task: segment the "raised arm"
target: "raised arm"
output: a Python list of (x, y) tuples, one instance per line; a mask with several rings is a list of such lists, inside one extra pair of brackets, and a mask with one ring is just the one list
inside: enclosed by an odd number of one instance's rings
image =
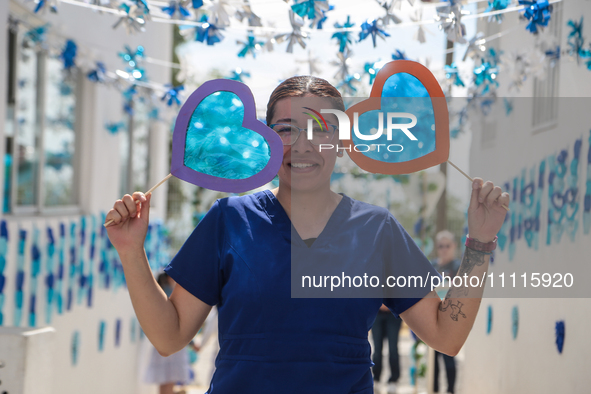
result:
[(142, 328), (148, 338), (161, 355), (167, 356), (180, 350), (186, 346), (196, 334), (210, 311), (212, 307), (194, 296), (177, 284), (169, 299), (155, 279), (151, 271), (144, 248), (144, 242), (147, 232), (149, 220), (149, 208), (151, 195), (145, 196), (142, 192), (137, 192), (132, 195), (125, 195), (122, 199), (117, 201), (107, 215), (106, 221), (113, 220), (113, 224), (107, 226), (107, 232), (111, 242), (118, 252), (122, 263), (128, 289), (135, 312)]
[[(471, 287), (469, 278), (473, 276), (478, 277), (480, 282), (485, 281), (491, 255), (466, 247), (458, 273), (462, 278), (462, 286), (454, 287), (453, 284), (442, 302), (434, 291), (403, 313), (400, 316), (423, 341), (433, 348), (441, 352), (452, 356), (457, 354), (465, 342), (474, 323), (481, 301), (485, 283), (477, 287)], [(503, 193), (500, 187), (495, 187), (492, 182), (483, 183), (483, 179), (475, 178), (468, 213), (468, 222), (469, 236), (483, 243), (492, 242), (503, 224), (507, 212), (501, 205), (509, 206), (509, 193)], [(463, 279), (466, 274), (468, 281)]]

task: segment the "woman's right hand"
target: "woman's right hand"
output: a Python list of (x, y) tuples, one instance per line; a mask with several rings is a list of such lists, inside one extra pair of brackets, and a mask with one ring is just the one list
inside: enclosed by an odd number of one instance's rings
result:
[(106, 228), (110, 241), (120, 254), (129, 251), (136, 251), (143, 250), (145, 238), (147, 233), (149, 221), (149, 210), (151, 194), (145, 195), (141, 192), (136, 192), (132, 195), (127, 194), (121, 199), (116, 201), (112, 209), (108, 212), (105, 223), (112, 221)]

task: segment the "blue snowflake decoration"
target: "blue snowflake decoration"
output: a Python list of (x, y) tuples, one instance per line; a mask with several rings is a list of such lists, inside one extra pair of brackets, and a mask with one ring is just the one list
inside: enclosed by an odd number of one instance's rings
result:
[(202, 25), (196, 29), (196, 41), (203, 42), (210, 46), (222, 41), (224, 37), (221, 33), (222, 28), (218, 28), (217, 26), (213, 24), (208, 22), (208, 17), (204, 14), (199, 21), (202, 22)]
[(361, 77), (357, 74), (352, 74), (354, 75), (349, 75), (337, 85), (337, 89), (341, 89), (346, 93), (344, 94), (352, 95), (357, 92), (357, 88), (354, 85), (354, 83), (358, 82), (360, 78)]
[(405, 52), (398, 49), (392, 54), (392, 60), (408, 60), (410, 59), (406, 56)]
[(237, 41), (237, 44), (242, 44), (243, 47), (238, 54), (238, 57), (244, 57), (250, 53), (256, 59), (256, 51), (258, 51), (265, 42), (260, 41), (256, 41), (256, 37), (251, 33), (249, 33), (246, 42), (241, 41)]
[(100, 62), (96, 62), (96, 69), (92, 70), (87, 74), (87, 78), (91, 81), (97, 83), (101, 83), (105, 82), (106, 74), (106, 69), (104, 63)]
[(130, 47), (126, 45), (125, 47), (125, 51), (118, 54), (127, 64), (126, 71), (131, 74), (134, 79), (139, 80), (146, 81), (145, 70), (138, 66), (145, 56), (143, 46), (138, 46), (134, 52)]
[(585, 57), (585, 49), (584, 51), (585, 39), (582, 34), (583, 26), (583, 17), (581, 16), (580, 22), (569, 20), (567, 24), (571, 29), (567, 39), (567, 43), (569, 47), (568, 51), (569, 55), (575, 57), (577, 61), (577, 64), (580, 64), (580, 60)]
[(125, 124), (122, 122), (121, 122), (113, 123), (115, 122), (105, 123), (105, 129), (111, 134), (117, 134), (120, 130), (125, 128)]
[(43, 44), (46, 40), (46, 35), (49, 24), (44, 24), (46, 25), (36, 27), (29, 30), (24, 34), (23, 39), (32, 45), (39, 45)]
[(175, 87), (169, 84), (164, 85), (168, 88), (168, 89), (162, 97), (161, 100), (164, 101), (168, 98), (167, 104), (169, 107), (175, 104), (180, 107), (181, 103), (179, 96), (179, 92), (183, 90), (184, 90), (184, 86), (182, 85)]
[(169, 1), (169, 6), (165, 7), (161, 7), (162, 11), (170, 16), (172, 20), (177, 14), (180, 19), (184, 19), (190, 16), (191, 14), (188, 9), (183, 6), (182, 2), (174, 0)]
[(49, 8), (52, 13), (57, 13), (57, 0), (38, 0), (37, 4), (34, 10), (34, 13), (39, 13), (37, 12), (43, 9)]
[(315, 23), (317, 29), (321, 30), (328, 17), (326, 15), (327, 12), (334, 10), (334, 6), (330, 4), (327, 10), (320, 10), (321, 16), (316, 18), (316, 20), (311, 23), (310, 27), (313, 27)]
[(236, 69), (232, 71), (232, 75), (226, 78), (227, 79), (233, 80), (235, 81), (244, 82), (243, 78), (250, 78), (250, 73), (244, 71), (240, 68), (236, 68)]
[[(505, 9), (510, 5), (511, 1), (512, 0), (489, 0), (488, 2), (488, 6), (485, 10), (484, 12), (488, 12), (501, 11)], [(499, 23), (503, 21), (503, 14), (496, 14), (498, 15), (493, 15), (489, 17), (489, 21), (495, 20)]]
[[(347, 30), (345, 30), (338, 32), (334, 33), (331, 38), (337, 39), (339, 46), (339, 52), (343, 53), (350, 43), (352, 44), (351, 36), (351, 32)], [(347, 16), (346, 22), (342, 25), (338, 23), (334, 23), (334, 27), (338, 29), (348, 29), (352, 28), (355, 24), (350, 22), (350, 16)]]
[(201, 0), (192, 0), (192, 5), (194, 9), (197, 9), (203, 6), (203, 1)]
[(72, 40), (67, 40), (64, 48), (59, 58), (64, 62), (64, 70), (71, 70), (71, 68), (75, 66), (75, 60), (77, 53), (77, 47), (76, 43)]
[(132, 85), (122, 93), (125, 101), (124, 102), (124, 112), (131, 116), (133, 116), (134, 113), (133, 108), (133, 101), (134, 97), (137, 93), (136, 85)]
[(523, 15), (526, 19), (530, 21), (526, 28), (529, 31), (533, 34), (537, 34), (539, 29), (547, 26), (550, 20), (552, 11), (552, 5), (549, 4), (548, 0), (538, 0), (534, 1), (524, 0), (519, 0), (519, 5), (526, 5), (525, 11)]
[(374, 63), (369, 62), (365, 63), (364, 68), (364, 74), (370, 75), (369, 76), (369, 84), (372, 85), (380, 69), (384, 66), (385, 62), (381, 61), (377, 61), (379, 62), (372, 62)]
[(327, 0), (304, 0), (291, 6), (292, 11), (303, 18), (308, 17), (309, 20), (315, 20), (319, 13), (322, 18), (321, 9), (328, 10), (329, 6)]
[(459, 72), (455, 63), (450, 64), (452, 65), (445, 65), (444, 67), (445, 75), (446, 79), (451, 80), (454, 86), (466, 87), (465, 86), (465, 85), (460, 77)]
[(374, 19), (372, 22), (368, 21), (364, 22), (361, 26), (362, 31), (359, 34), (359, 42), (363, 41), (363, 40), (369, 36), (373, 37), (372, 38), (373, 46), (375, 49), (376, 45), (376, 39), (378, 36), (384, 40), (385, 40), (385, 37), (389, 37), (390, 35), (380, 28), (378, 19)]

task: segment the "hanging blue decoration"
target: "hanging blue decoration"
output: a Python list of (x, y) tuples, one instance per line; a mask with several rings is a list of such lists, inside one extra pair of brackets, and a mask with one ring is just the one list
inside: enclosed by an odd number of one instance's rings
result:
[(194, 9), (197, 9), (203, 6), (203, 1), (201, 0), (192, 0), (192, 5)]
[(143, 13), (145, 14), (149, 14), (150, 11), (149, 10), (148, 4), (146, 0), (132, 0), (138, 8), (142, 9)]
[(179, 105), (182, 103), (181, 102), (179, 98), (179, 92), (185, 89), (183, 85), (181, 85), (174, 87), (170, 84), (167, 84), (164, 86), (168, 89), (162, 97), (161, 100), (164, 101), (168, 98), (167, 104), (170, 108), (173, 104)]
[(291, 6), (291, 10), (298, 15), (303, 18), (307, 17), (308, 19), (313, 20), (317, 18), (318, 16), (322, 17), (322, 11), (329, 11), (329, 5), (327, 0), (304, 0)]
[(383, 23), (384, 26), (388, 26), (391, 21), (395, 24), (399, 24), (403, 21), (393, 12), (395, 7), (398, 6), (398, 9), (400, 9), (400, 4), (397, 4), (398, 0), (393, 0), (389, 2), (385, 0), (383, 1), (377, 0), (379, 4), (384, 10), (386, 14), (378, 19)]
[(568, 54), (572, 57), (576, 58), (578, 64), (580, 64), (581, 58), (584, 57), (584, 48), (585, 40), (582, 34), (583, 24), (583, 17), (582, 15), (579, 23), (573, 20), (569, 20), (567, 24), (571, 29), (571, 30), (567, 38), (568, 50)]
[(46, 39), (46, 35), (49, 24), (46, 24), (41, 26), (35, 27), (29, 30), (24, 34), (23, 39), (23, 43), (28, 47), (33, 47), (41, 45), (45, 43)]
[(354, 75), (349, 75), (342, 81), (338, 84), (336, 85), (337, 89), (342, 89), (346, 95), (352, 96), (353, 94), (357, 92), (357, 88), (353, 84), (359, 82), (360, 77), (359, 74), (352, 74)]
[(445, 65), (444, 67), (445, 75), (446, 79), (451, 80), (454, 86), (457, 86), (464, 87), (465, 85), (460, 77), (459, 72), (457, 68), (457, 66), (455, 62), (450, 65)]
[(67, 40), (64, 48), (59, 58), (64, 62), (64, 69), (69, 70), (75, 66), (75, 60), (77, 52), (77, 47), (76, 43), (72, 40)]
[(108, 132), (112, 134), (116, 134), (122, 129), (126, 126), (125, 125), (123, 122), (121, 122), (113, 123), (115, 122), (105, 123), (105, 128)]
[(533, 34), (537, 34), (539, 29), (547, 26), (549, 21), (550, 21), (552, 9), (552, 5), (549, 4), (548, 0), (536, 0), (532, 1), (528, 0), (518, 0), (519, 5), (523, 5), (526, 6), (523, 16), (531, 22), (525, 28)]
[(19, 327), (21, 324), (24, 295), (25, 267), (25, 249), (27, 234), (27, 230), (19, 229), (19, 235), (18, 248), (15, 287), (15, 299), (14, 317), (13, 326)]
[(0, 222), (0, 326), (4, 325), (4, 316), (3, 312), (4, 302), (5, 297), (3, 292), (6, 279), (4, 275), (4, 271), (6, 267), (7, 260), (9, 235), (8, 230), (7, 223), (5, 219)]
[(36, 228), (34, 228), (31, 246), (31, 262), (30, 275), (29, 294), (28, 323), (29, 327), (36, 327), (37, 291), (38, 279), (41, 267), (41, 252), (39, 246), (39, 241), (40, 231)]
[(519, 324), (519, 313), (518, 308), (519, 307), (515, 306), (512, 309), (512, 336), (515, 340), (518, 334)]
[(339, 31), (333, 34), (331, 38), (337, 39), (339, 46), (339, 52), (344, 52), (347, 47), (352, 44), (351, 35), (351, 31), (345, 29), (351, 29), (355, 24), (350, 22), (350, 16), (347, 16), (347, 21), (343, 24), (335, 23), (334, 26), (337, 29), (343, 29), (342, 31)]
[[(511, 2), (511, 0), (488, 0), (488, 6), (485, 10), (484, 12), (490, 12), (499, 11), (503, 10), (507, 8)], [(489, 16), (489, 22), (493, 20), (496, 20), (500, 24), (503, 20), (503, 14), (496, 14), (498, 15), (493, 15)]]
[(208, 22), (208, 17), (204, 14), (199, 21), (202, 22), (202, 25), (197, 27), (196, 32), (196, 41), (203, 42), (210, 46), (222, 41), (224, 37), (221, 33), (222, 28), (218, 28), (217, 26), (213, 24)]
[(378, 26), (378, 20), (376, 19), (370, 22), (369, 20), (363, 23), (361, 26), (362, 31), (359, 34), (359, 42), (371, 35), (374, 49), (377, 46), (376, 39), (378, 36), (384, 40), (385, 38), (391, 36)]
[(53, 13), (57, 13), (57, 0), (37, 0), (37, 4), (34, 10), (34, 14), (41, 10), (45, 10), (48, 8)]
[(243, 47), (238, 54), (238, 57), (244, 57), (248, 54), (251, 54), (256, 59), (256, 52), (261, 49), (261, 47), (264, 43), (261, 41), (256, 41), (256, 37), (249, 31), (246, 42), (237, 40), (237, 44), (243, 45)]
[(369, 76), (369, 85), (372, 85), (375, 78), (380, 69), (383, 67), (386, 62), (382, 61), (377, 61), (379, 62), (369, 63), (365, 63), (364, 68), (364, 74), (370, 75)]
[(64, 223), (60, 223), (59, 228), (58, 258), (58, 267), (56, 289), (56, 309), (58, 314), (62, 314), (64, 305), (63, 298), (63, 281), (65, 269), (65, 227)]
[(73, 366), (76, 366), (78, 361), (78, 357), (80, 344), (80, 336), (79, 331), (74, 331), (72, 335), (71, 342), (71, 362)]
[(565, 323), (562, 319), (561, 321), (557, 321), (555, 325), (555, 334), (556, 338), (555, 342), (559, 353), (562, 354), (564, 344), (565, 336)]
[(77, 298), (77, 304), (80, 305), (83, 300), (83, 296), (85, 295), (87, 282), (87, 276), (85, 275), (86, 257), (86, 232), (87, 222), (85, 216), (81, 216), (80, 220), (79, 241), (78, 263), (76, 269), (78, 287)]
[(116, 321), (115, 330), (115, 347), (119, 347), (120, 345), (121, 333), (121, 329), (122, 323), (121, 319), (117, 319)]
[(96, 62), (96, 67), (95, 69), (88, 72), (87, 77), (90, 81), (97, 83), (103, 83), (105, 82), (106, 74), (106, 68), (103, 62)]
[(484, 94), (488, 93), (491, 89), (499, 86), (497, 79), (499, 70), (497, 65), (498, 61), (498, 56), (493, 48), (491, 48), (486, 58), (481, 59), (481, 65), (474, 68), (473, 72), (474, 76), (474, 84), (478, 87), (482, 87), (481, 93)]
[(96, 216), (92, 214), (91, 219), (91, 228), (89, 248), (89, 266), (86, 286), (87, 284), (86, 300), (87, 298), (87, 307), (92, 307), (94, 287), (94, 281), (96, 246), (96, 242), (98, 221)]
[(326, 15), (327, 12), (334, 10), (334, 6), (330, 4), (327, 10), (321, 10), (321, 11), (312, 22), (310, 25), (311, 28), (315, 25), (317, 29), (323, 29), (324, 24), (328, 18)]
[(487, 309), (487, 323), (486, 334), (489, 335), (492, 329), (493, 317), (493, 312), (492, 307), (490, 304)]
[(243, 82), (244, 82), (243, 78), (246, 77), (246, 78), (250, 78), (250, 73), (244, 71), (240, 68), (236, 68), (236, 69), (232, 71), (232, 75), (228, 77), (225, 78), (228, 79), (236, 81)]
[(101, 353), (104, 349), (104, 343), (106, 331), (106, 323), (103, 319), (99, 322), (98, 339), (98, 349)]
[(161, 7), (162, 11), (170, 16), (171, 20), (178, 16), (181, 20), (190, 16), (192, 16), (190, 12), (184, 5), (184, 1), (170, 0), (169, 6), (165, 7)]
[(76, 223), (71, 221), (70, 226), (69, 244), (70, 248), (70, 261), (68, 273), (68, 277), (66, 299), (66, 310), (71, 310), (73, 302), (73, 294), (75, 282), (76, 266), (77, 256), (76, 233)]
[(508, 116), (512, 113), (513, 109), (513, 102), (510, 100), (506, 98), (504, 98), (504, 103), (506, 116)]
[(124, 52), (119, 52), (118, 55), (126, 64), (126, 70), (133, 78), (137, 80), (141, 80), (145, 81), (146, 79), (145, 73), (144, 69), (140, 67), (140, 63), (142, 62), (145, 57), (145, 50), (143, 46), (139, 46), (133, 51), (129, 46), (125, 45)]
[(392, 60), (408, 60), (410, 59), (406, 56), (405, 52), (398, 49), (396, 49), (392, 55)]
[(469, 40), (467, 44), (467, 48), (462, 60), (465, 61), (469, 57), (474, 60), (478, 60), (482, 56), (486, 49), (485, 45), (486, 41), (482, 32), (478, 32), (474, 37)]

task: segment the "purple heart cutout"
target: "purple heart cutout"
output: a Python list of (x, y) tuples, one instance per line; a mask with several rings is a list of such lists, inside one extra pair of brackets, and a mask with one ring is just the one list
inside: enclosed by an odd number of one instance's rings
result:
[[(248, 86), (240, 82), (226, 79), (216, 79), (204, 83), (196, 90), (190, 96), (182, 106), (176, 120), (173, 134), (171, 166), (171, 174), (178, 178), (201, 187), (222, 192), (240, 193), (252, 190), (262, 186), (269, 182), (277, 175), (283, 159), (283, 145), (281, 139), (275, 132), (260, 121), (256, 119), (256, 108), (254, 98)], [(226, 179), (198, 172), (184, 165), (185, 148), (188, 126), (194, 111), (205, 98), (214, 93), (222, 91), (230, 92), (236, 94), (244, 106), (244, 114), (242, 126), (259, 134), (267, 141), (270, 151), (270, 157), (265, 167), (259, 172), (245, 179)]]

